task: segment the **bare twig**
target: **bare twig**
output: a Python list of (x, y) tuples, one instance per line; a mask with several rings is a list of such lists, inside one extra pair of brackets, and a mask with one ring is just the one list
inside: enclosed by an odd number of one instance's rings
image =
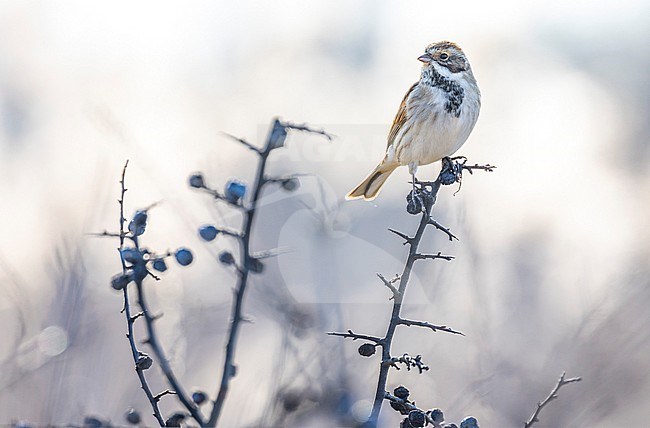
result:
[(242, 239), (244, 237), (240, 233), (234, 230), (228, 228), (224, 228), (222, 227), (220, 228), (219, 229), (219, 233), (233, 237), (238, 239)]
[(414, 255), (414, 259), (416, 260), (433, 259), (442, 259), (448, 261), (454, 260), (454, 256), (450, 256), (442, 255), (440, 251), (436, 254), (424, 254), (418, 253)]
[(225, 132), (220, 132), (224, 135), (238, 142), (243, 145), (247, 148), (259, 154), (261, 154), (261, 150), (245, 140), (241, 138), (237, 137)]
[(382, 281), (386, 287), (390, 289), (393, 294), (392, 298), (390, 299), (394, 299), (399, 296), (400, 292), (399, 291), (393, 284), (399, 281), (401, 276), (397, 275), (392, 279), (388, 281), (381, 273), (377, 273), (377, 275)]
[(450, 241), (453, 241), (453, 239), (459, 240), (456, 236), (452, 234), (449, 228), (446, 228), (440, 224), (435, 220), (431, 218), (429, 221), (431, 225), (432, 225), (447, 235)]
[(488, 164), (486, 165), (477, 165), (479, 164), (471, 165), (466, 165), (462, 164), (463, 170), (467, 170), (471, 175), (473, 172), (473, 170), (483, 170), (489, 172), (493, 172), (493, 170), (497, 167)]
[(301, 177), (314, 177), (314, 173), (292, 173), (294, 174), (290, 174), (281, 176), (272, 176), (274, 177), (269, 176), (265, 177), (265, 181), (271, 183), (281, 183), (285, 181), (290, 180)]
[(373, 342), (379, 344), (383, 343), (383, 339), (373, 336), (359, 334), (355, 333), (351, 330), (348, 330), (347, 333), (332, 332), (328, 332), (327, 335), (340, 337), (347, 338), (352, 338), (352, 340), (364, 340)]
[(129, 318), (133, 321), (134, 321), (140, 317), (144, 315), (143, 312), (139, 312)]
[(154, 397), (156, 401), (160, 401), (160, 399), (166, 395), (176, 395), (176, 392), (168, 389), (165, 390), (155, 395), (155, 397)]
[(404, 245), (412, 243), (413, 240), (414, 239), (405, 234), (396, 230), (389, 228), (388, 230), (393, 233), (402, 238), (405, 240)]
[(543, 401), (538, 403), (537, 407), (533, 413), (528, 420), (524, 425), (524, 428), (530, 428), (534, 423), (539, 421), (538, 417), (542, 409), (551, 401), (558, 398), (558, 392), (561, 387), (567, 384), (581, 381), (583, 379), (581, 377), (577, 377), (565, 379), (566, 372), (563, 372), (555, 386), (547, 397)]
[(267, 250), (254, 252), (251, 256), (257, 259), (262, 259), (274, 257), (285, 254), (293, 252), (293, 250), (289, 248), (285, 247), (281, 247), (279, 248), (274, 248)]
[(123, 243), (123, 238), (125, 233), (124, 226), (126, 219), (124, 216), (124, 197), (127, 190), (125, 186), (125, 176), (129, 161), (127, 160), (123, 168), (120, 181), (121, 191), (120, 199), (118, 201), (120, 208), (120, 217), (119, 221), (120, 229), (120, 247), (122, 247), (124, 242)]
[(463, 156), (455, 156), (457, 157), (446, 158), (451, 162), (453, 162), (453, 167), (456, 172), (461, 172), (466, 169), (471, 175), (473, 172), (473, 170), (483, 170), (489, 172), (494, 172), (492, 171), (498, 167), (489, 164), (483, 165), (473, 164), (475, 165), (466, 165), (467, 157)]
[(295, 124), (286, 122), (282, 125), (287, 129), (291, 129), (310, 133), (319, 134), (326, 138), (330, 141), (332, 141), (334, 137), (333, 135), (328, 133), (323, 130), (314, 129), (305, 124)]
[(119, 233), (104, 231), (105, 232), (97, 233), (87, 233), (86, 235), (92, 236), (103, 237), (115, 237), (123, 239), (124, 238), (128, 236), (128, 233)]
[(434, 332), (441, 331), (464, 336), (462, 332), (457, 331), (443, 325), (435, 325), (427, 322), (412, 320), (401, 318), (398, 320), (398, 324), (410, 327), (411, 326), (416, 326), (430, 329)]

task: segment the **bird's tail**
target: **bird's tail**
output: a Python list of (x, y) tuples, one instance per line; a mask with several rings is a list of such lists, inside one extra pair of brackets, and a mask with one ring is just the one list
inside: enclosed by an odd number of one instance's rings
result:
[(362, 182), (346, 196), (347, 201), (359, 198), (363, 198), (365, 200), (372, 200), (376, 198), (382, 186), (390, 175), (399, 164), (387, 164), (382, 162), (369, 174), (363, 182)]

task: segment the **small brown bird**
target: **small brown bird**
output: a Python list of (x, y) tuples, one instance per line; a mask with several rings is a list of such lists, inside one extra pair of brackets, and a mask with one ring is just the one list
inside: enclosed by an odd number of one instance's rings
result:
[(444, 41), (427, 45), (424, 54), (417, 59), (423, 62), (420, 80), (409, 89), (402, 101), (389, 133), (386, 155), (382, 161), (366, 179), (347, 195), (345, 199), (357, 199), (372, 200), (376, 198), (382, 186), (393, 171), (399, 166), (407, 165), (414, 180), (417, 167), (435, 162), (456, 152), (464, 143), (469, 136), (478, 118), (480, 107), (480, 92), (468, 61), (460, 47), (453, 42)]

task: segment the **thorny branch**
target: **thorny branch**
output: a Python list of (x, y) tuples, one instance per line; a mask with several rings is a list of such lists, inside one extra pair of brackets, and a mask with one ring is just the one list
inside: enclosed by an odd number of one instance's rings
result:
[[(275, 119), (266, 141), (264, 148), (260, 149), (240, 138), (230, 137), (258, 154), (258, 165), (249, 205), (234, 205), (239, 208), (243, 208), (243, 232), (238, 236), (240, 245), (241, 265), (238, 269), (238, 282), (234, 292), (228, 336), (221, 380), (218, 392), (211, 411), (207, 426), (215, 426), (221, 414), (231, 380), (236, 375), (236, 367), (234, 360), (240, 324), (245, 320), (242, 314), (243, 306), (250, 270), (249, 266), (257, 260), (252, 254), (250, 247), (251, 234), (259, 199), (265, 184), (278, 181), (265, 175), (268, 157), (274, 149), (284, 146), (287, 135), (287, 130), (293, 129), (322, 135), (331, 140), (332, 136), (321, 130), (315, 130), (303, 125), (297, 125)], [(214, 194), (222, 200), (222, 195)]]
[(197, 406), (187, 394), (177, 378), (165, 354), (155, 329), (154, 322), (158, 317), (151, 315), (145, 296), (142, 280), (135, 280), (138, 299), (138, 303), (142, 310), (143, 316), (145, 320), (146, 329), (148, 337), (146, 342), (151, 348), (169, 384), (173, 389), (176, 396), (190, 414), (200, 425), (204, 424), (203, 418)]
[(168, 389), (159, 393), (154, 397), (156, 401), (158, 401), (163, 397), (166, 395), (176, 395), (176, 392)]
[(286, 121), (283, 125), (286, 129), (290, 129), (307, 132), (309, 133), (322, 135), (330, 141), (333, 141), (334, 135), (328, 133), (321, 129), (316, 129), (312, 128), (305, 124), (294, 124)]
[(446, 228), (440, 224), (435, 220), (431, 218), (429, 221), (430, 224), (447, 235), (449, 239), (449, 241), (453, 241), (454, 239), (459, 240), (456, 236), (452, 234), (449, 228)]
[[(137, 364), (140, 354), (135, 339), (133, 325), (135, 321), (141, 313), (132, 316), (128, 291), (128, 287), (123, 287), (123, 311), (125, 315), (127, 323), (127, 335), (132, 353), (135, 369), (142, 388), (153, 410), (153, 415), (162, 427), (164, 424), (164, 419), (158, 407), (158, 399), (153, 394), (148, 384), (144, 374), (144, 370)], [(123, 168), (120, 181), (121, 189), (120, 199), (118, 201), (120, 208), (120, 217), (119, 221), (120, 229), (120, 233), (116, 234), (120, 239), (120, 245), (118, 249), (120, 256), (123, 272), (126, 275), (127, 267), (123, 255), (122, 250), (124, 246), (124, 239), (127, 234), (124, 230), (124, 224), (125, 220), (124, 213), (124, 197), (127, 190), (125, 186), (125, 176), (128, 163), (128, 159)]]
[(405, 241), (403, 245), (409, 244), (409, 243), (414, 239), (405, 234), (396, 230), (389, 228), (388, 230), (392, 233), (393, 233), (400, 237), (404, 239)]
[(436, 254), (424, 254), (418, 253), (414, 255), (414, 259), (416, 260), (433, 259), (442, 259), (447, 261), (451, 261), (455, 258), (452, 256), (447, 256), (443, 255), (439, 252)]
[(409, 326), (416, 326), (430, 329), (434, 332), (441, 331), (459, 335), (465, 335), (463, 333), (452, 329), (448, 327), (443, 325), (441, 326), (432, 324), (427, 322), (412, 320), (405, 319), (400, 317), (397, 324), (411, 327)]
[(456, 173), (462, 173), (463, 170), (465, 170), (472, 174), (474, 170), (481, 170), (489, 172), (493, 172), (496, 167), (489, 164), (485, 165), (480, 165), (476, 164), (472, 165), (467, 165), (468, 158), (464, 156), (456, 156), (448, 159), (452, 164), (452, 170)]
[[(422, 213), (419, 225), (413, 237), (406, 241), (409, 245), (409, 253), (397, 288), (398, 294), (393, 300), (393, 308), (389, 324), (381, 345), (382, 349), (382, 361), (391, 359), (391, 347), (394, 334), (396, 329), (399, 324), (401, 308), (405, 293), (414, 263), (417, 259), (419, 245), (431, 216), (431, 210), (437, 193), (440, 187), (440, 183), (438, 179), (436, 184), (432, 185), (430, 194), (422, 208)], [(376, 426), (383, 401), (385, 397), (388, 374), (390, 366), (381, 364), (379, 372), (377, 386), (372, 410), (367, 424), (372, 427)]]
[[(380, 411), (384, 400), (401, 400), (385, 392), (389, 369), (395, 366), (395, 357), (391, 357), (391, 347), (396, 328), (400, 325), (409, 326), (417, 326), (431, 329), (433, 331), (441, 331), (461, 335), (463, 334), (446, 326), (438, 326), (427, 322), (402, 319), (400, 314), (405, 293), (410, 277), (414, 263), (418, 260), (429, 259), (441, 259), (449, 261), (454, 257), (443, 255), (439, 252), (435, 254), (424, 254), (417, 251), (427, 226), (432, 226), (446, 234), (450, 240), (457, 239), (448, 229), (442, 226), (431, 217), (432, 208), (436, 201), (437, 194), (441, 186), (461, 182), (463, 170), (471, 172), (475, 169), (482, 169), (490, 172), (495, 168), (489, 165), (483, 166), (476, 165), (472, 166), (465, 165), (467, 158), (457, 158), (451, 159), (445, 158), (438, 178), (432, 182), (423, 182), (415, 180), (413, 184), (414, 188), (407, 198), (407, 211), (412, 214), (421, 214), (420, 222), (413, 237), (392, 229), (388, 230), (404, 240), (404, 245), (409, 245), (409, 252), (402, 272), (395, 279), (390, 281), (379, 275), (385, 286), (390, 289), (393, 295), (393, 308), (386, 334), (381, 338), (372, 337), (372, 341), (382, 347), (382, 362), (380, 366), (373, 407), (369, 418), (364, 426), (376, 428)], [(364, 335), (359, 335), (348, 329), (348, 333), (327, 333), (331, 335), (363, 340)], [(399, 282), (398, 287), (393, 284)]]
[[(240, 325), (248, 320), (241, 314), (249, 272), (258, 273), (264, 268), (259, 259), (276, 255), (277, 251), (254, 253), (250, 251), (251, 234), (258, 202), (264, 185), (268, 183), (280, 183), (286, 190), (295, 189), (297, 175), (282, 177), (267, 177), (264, 173), (268, 158), (272, 150), (283, 147), (287, 136), (287, 130), (291, 129), (319, 134), (331, 140), (332, 136), (321, 130), (314, 130), (304, 125), (286, 124), (275, 118), (264, 148), (260, 149), (242, 139), (231, 137), (258, 155), (258, 164), (256, 176), (249, 204), (245, 204), (243, 196), (246, 187), (239, 182), (235, 183), (236, 195), (229, 184), (225, 195), (206, 186), (201, 175), (195, 175), (190, 178), (190, 186), (209, 192), (216, 199), (222, 200), (242, 212), (243, 222), (242, 232), (224, 228), (212, 232), (236, 238), (240, 245), (241, 255), (240, 263), (236, 262), (230, 253), (223, 263), (235, 266), (239, 276), (238, 283), (235, 289), (227, 342), (223, 373), (217, 395), (207, 421), (203, 417), (196, 403), (189, 397), (176, 377), (156, 333), (154, 322), (161, 316), (152, 314), (147, 303), (143, 282), (149, 276), (159, 280), (146, 266), (151, 261), (154, 269), (163, 271), (167, 268), (162, 260), (172, 254), (157, 255), (140, 246), (138, 237), (144, 233), (146, 226), (147, 212), (154, 204), (142, 210), (137, 211), (127, 230), (125, 226), (124, 208), (125, 176), (128, 160), (124, 167), (120, 183), (122, 190), (120, 200), (120, 230), (117, 234), (106, 231), (94, 235), (102, 237), (117, 237), (120, 241), (119, 249), (123, 273), (114, 277), (112, 281), (113, 288), (124, 291), (124, 311), (127, 322), (128, 337), (140, 383), (152, 407), (154, 416), (161, 427), (166, 424), (157, 404), (165, 395), (176, 395), (195, 422), (202, 426), (216, 426), (226, 397), (230, 381), (235, 374), (234, 354)], [(153, 365), (153, 359), (138, 349), (133, 326), (139, 317), (144, 319), (147, 337), (142, 343), (149, 344), (171, 388), (154, 395), (147, 382), (143, 372)], [(130, 282), (135, 282), (137, 301), (141, 311), (133, 315), (127, 287)], [(192, 260), (191, 254), (186, 248), (182, 257), (180, 248), (174, 255), (181, 266), (187, 266)], [(134, 247), (124, 248), (125, 239), (129, 239)]]
[[(152, 315), (147, 305), (143, 288), (143, 279), (150, 275), (156, 277), (147, 269), (144, 255), (152, 255), (149, 251), (140, 247), (138, 236), (144, 233), (144, 228), (146, 224), (146, 211), (154, 206), (153, 205), (135, 214), (141, 216), (142, 230), (130, 229), (135, 221), (135, 216), (127, 231), (124, 226), (126, 219), (124, 214), (125, 176), (128, 160), (122, 172), (121, 183), (120, 212), (120, 233), (111, 233), (105, 232), (99, 236), (119, 237), (120, 241), (119, 251), (122, 268), (122, 278), (127, 278), (122, 288), (124, 299), (124, 311), (128, 330), (127, 337), (130, 344), (136, 371), (142, 387), (152, 407), (154, 417), (161, 426), (166, 425), (157, 403), (164, 395), (174, 394), (198, 424), (203, 425), (204, 421), (197, 407), (187, 395), (178, 381), (167, 359), (157, 336), (154, 326), (155, 321), (161, 315)], [(153, 360), (146, 354), (140, 351), (137, 346), (133, 326), (137, 319), (142, 317), (145, 321), (147, 338), (142, 342), (150, 346), (169, 384), (174, 390), (167, 390), (155, 395), (152, 392), (146, 381), (144, 371), (151, 367)], [(131, 311), (131, 304), (127, 286), (130, 281), (135, 282), (137, 301), (141, 311), (133, 315)], [(134, 248), (125, 248), (124, 244), (127, 237), (133, 244)], [(131, 266), (126, 266), (127, 258), (124, 254), (129, 254), (136, 259), (129, 259)]]
[(357, 334), (352, 331), (353, 330), (348, 330), (347, 333), (343, 333), (331, 332), (327, 333), (327, 335), (340, 337), (345, 338), (352, 338), (352, 340), (365, 340), (373, 342), (379, 344), (383, 343), (383, 339), (373, 336)]
[(538, 417), (542, 409), (551, 401), (558, 398), (558, 392), (561, 387), (567, 384), (581, 381), (583, 379), (581, 377), (577, 377), (565, 379), (566, 372), (563, 372), (555, 386), (547, 397), (543, 401), (538, 403), (537, 407), (526, 423), (524, 424), (524, 428), (530, 428), (534, 423), (539, 421)]
[(247, 148), (259, 154), (262, 153), (260, 149), (254, 146), (245, 140), (241, 138), (237, 137), (225, 132), (222, 132), (222, 134), (238, 142), (243, 145)]

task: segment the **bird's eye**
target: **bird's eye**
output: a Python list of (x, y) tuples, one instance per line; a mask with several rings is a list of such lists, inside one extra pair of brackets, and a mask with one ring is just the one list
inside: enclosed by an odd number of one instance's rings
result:
[(444, 52), (440, 54), (439, 58), (442, 60), (446, 60), (450, 57), (449, 56), (446, 52)]

